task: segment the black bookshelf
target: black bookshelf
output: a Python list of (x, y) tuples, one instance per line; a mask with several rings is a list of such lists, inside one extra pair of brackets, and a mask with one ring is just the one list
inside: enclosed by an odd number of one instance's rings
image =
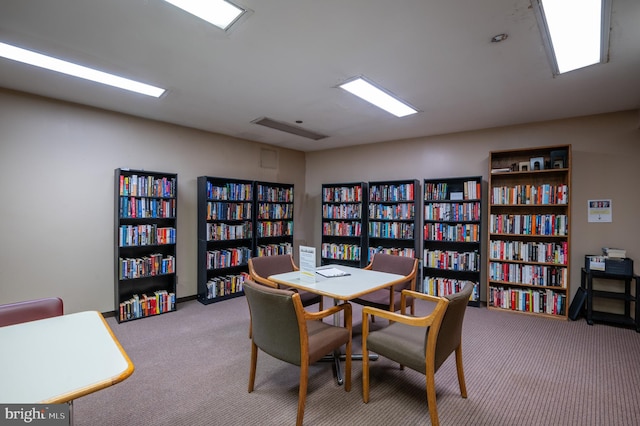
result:
[(482, 178), (478, 176), (468, 177), (433, 179), (425, 179), (423, 183), (424, 192), (423, 263), (423, 292), (436, 296), (442, 296), (457, 292), (468, 282), (472, 282), (475, 287), (468, 304), (472, 306), (480, 306), (481, 250), (481, 220)]
[(348, 266), (361, 267), (366, 266), (368, 259), (367, 219), (368, 215), (368, 184), (364, 182), (348, 183), (322, 184), (322, 231), (321, 254), (321, 264), (340, 264)]
[(420, 257), (420, 238), (419, 203), (420, 185), (418, 180), (397, 180), (393, 181), (385, 181), (369, 182), (368, 211), (368, 261), (374, 253), (380, 251), (388, 253), (413, 257)]
[(197, 181), (198, 189), (198, 300), (205, 305), (244, 295), (242, 285), (248, 277), (248, 259), (253, 255), (254, 239), (254, 194), (252, 181), (204, 176), (200, 176)]
[(254, 223), (255, 227), (255, 256), (259, 256), (283, 254), (293, 254), (294, 200), (294, 185), (283, 183), (264, 182), (254, 181), (255, 207)]
[(123, 322), (174, 311), (176, 307), (176, 235), (177, 213), (177, 174), (118, 168), (115, 172), (115, 234), (114, 238), (115, 256), (115, 301), (116, 321)]

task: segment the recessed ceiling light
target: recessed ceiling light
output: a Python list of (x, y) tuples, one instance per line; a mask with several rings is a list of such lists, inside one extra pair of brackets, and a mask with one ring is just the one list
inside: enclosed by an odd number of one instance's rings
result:
[(165, 92), (165, 89), (160, 88), (104, 72), (62, 60), (4, 43), (0, 42), (0, 56), (5, 58), (54, 71), (123, 89), (158, 98)]
[(339, 87), (396, 116), (401, 117), (417, 113), (419, 111), (412, 107), (407, 103), (392, 95), (387, 91), (374, 84), (363, 77), (356, 77), (345, 82), (339, 85)]
[(547, 52), (552, 64), (554, 74), (559, 74), (598, 63), (608, 62), (608, 54), (611, 0), (535, 0), (533, 4)]
[(247, 10), (228, 1), (222, 0), (164, 0), (177, 7), (226, 31), (244, 14)]
[(506, 40), (508, 37), (509, 36), (505, 33), (501, 33), (503, 34), (498, 34), (491, 38), (491, 42), (496, 43)]

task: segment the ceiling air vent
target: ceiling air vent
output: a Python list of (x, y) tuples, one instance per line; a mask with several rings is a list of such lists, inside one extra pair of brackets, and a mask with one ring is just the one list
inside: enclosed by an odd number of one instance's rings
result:
[(252, 121), (253, 123), (274, 129), (296, 135), (315, 140), (325, 139), (329, 136), (322, 134), (305, 129), (301, 127), (297, 126), (274, 120), (270, 118), (266, 117), (262, 117)]

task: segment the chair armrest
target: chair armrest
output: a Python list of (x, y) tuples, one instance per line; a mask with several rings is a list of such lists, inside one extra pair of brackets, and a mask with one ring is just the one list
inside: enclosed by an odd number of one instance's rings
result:
[(436, 318), (444, 313), (449, 302), (447, 299), (426, 295), (422, 293), (412, 292), (408, 290), (404, 290), (402, 295), (404, 300), (405, 292), (408, 292), (411, 296), (415, 296), (411, 292), (427, 298), (419, 297), (417, 298), (433, 301), (437, 303), (435, 308), (429, 315), (422, 317), (415, 317), (367, 306), (363, 307), (362, 312), (362, 324), (368, 324), (369, 319), (368, 315), (384, 318), (392, 322), (399, 322), (411, 326), (430, 326)]
[(427, 294), (414, 291), (414, 290), (403, 289), (401, 293), (401, 298), (400, 313), (405, 316), (406, 312), (406, 300), (408, 297), (412, 297), (415, 299), (419, 299), (435, 303), (437, 303), (441, 298)]
[(304, 316), (306, 320), (319, 320), (335, 314), (341, 311), (345, 311), (345, 313), (351, 315), (351, 310), (352, 308), (350, 304), (345, 302), (339, 305), (334, 306), (328, 309), (323, 310), (318, 312), (311, 312), (305, 311)]
[(251, 279), (257, 283), (264, 285), (269, 287), (278, 289), (279, 288), (278, 284), (265, 278), (255, 275), (250, 274)]

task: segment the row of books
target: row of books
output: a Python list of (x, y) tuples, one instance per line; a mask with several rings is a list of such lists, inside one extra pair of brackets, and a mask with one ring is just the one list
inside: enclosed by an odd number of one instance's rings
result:
[(353, 202), (357, 203), (363, 201), (362, 194), (362, 187), (359, 185), (355, 186), (341, 187), (327, 187), (323, 188), (323, 202)]
[(568, 248), (568, 243), (565, 241), (558, 243), (532, 242), (518, 241), (509, 241), (493, 240), (489, 242), (489, 255), (491, 259), (531, 262), (542, 262), (566, 265), (569, 261)]
[(380, 238), (403, 239), (414, 239), (414, 235), (415, 227), (413, 223), (391, 222), (369, 222), (368, 227), (368, 233), (369, 237)]
[(361, 222), (332, 221), (330, 222), (322, 222), (322, 236), (336, 236), (359, 237), (362, 235), (362, 226)]
[(555, 185), (551, 184), (543, 184), (541, 185), (517, 185), (513, 187), (504, 186), (492, 188), (491, 197), (491, 203), (498, 205), (516, 205), (520, 204), (533, 205), (558, 204), (568, 204), (568, 185), (564, 184)]
[(175, 273), (175, 257), (171, 255), (167, 255), (163, 258), (163, 254), (158, 253), (138, 258), (119, 258), (119, 280), (132, 279)]
[(374, 185), (369, 188), (369, 201), (385, 202), (406, 201), (414, 201), (414, 183), (409, 183), (407, 184), (390, 184)]
[(539, 286), (567, 287), (568, 268), (564, 267), (543, 265), (532, 265), (508, 263), (489, 262), (489, 279), (491, 280)]
[(252, 216), (252, 203), (214, 202), (209, 201), (207, 204), (207, 220), (250, 220)]
[[(469, 200), (473, 200), (480, 199), (481, 189), (481, 183), (476, 181), (465, 181), (462, 188), (460, 188), (458, 183), (453, 189), (447, 182), (427, 182), (424, 189), (425, 195), (425, 201), (444, 200), (454, 200), (458, 199)], [(462, 190), (460, 194), (460, 189)]]
[(256, 188), (257, 193), (256, 195), (258, 201), (271, 202), (284, 202), (293, 203), (293, 195), (294, 195), (292, 187), (283, 187), (267, 186), (259, 184)]
[(361, 204), (346, 204), (330, 205), (324, 204), (322, 207), (322, 217), (326, 219), (360, 219), (362, 216), (362, 208)]
[(480, 237), (480, 224), (460, 223), (456, 224), (438, 223), (426, 223), (424, 226), (424, 239), (431, 241), (471, 242), (478, 242)]
[(544, 214), (533, 215), (521, 214), (491, 214), (489, 222), (489, 233), (495, 233), (508, 234), (531, 235), (560, 236), (564, 236), (568, 235), (568, 215)]
[(291, 219), (293, 216), (293, 210), (294, 212), (293, 204), (288, 203), (286, 204), (258, 203), (258, 212), (257, 214), (259, 219)]
[(176, 215), (176, 199), (141, 198), (133, 197), (120, 197), (119, 214), (121, 218), (174, 218)]
[(392, 205), (384, 204), (377, 204), (373, 203), (369, 205), (369, 218), (377, 220), (412, 220), (415, 216), (415, 203), (400, 203)]
[(225, 200), (236, 201), (248, 201), (252, 200), (252, 191), (253, 185), (249, 183), (228, 183), (220, 185), (217, 185), (207, 180), (206, 185), (207, 199), (215, 201)]
[(425, 204), (424, 209), (424, 220), (445, 221), (480, 221), (480, 202), (468, 202), (466, 203), (433, 203)]
[(165, 177), (159, 178), (152, 176), (140, 176), (136, 174), (127, 176), (121, 174), (119, 177), (119, 195), (124, 196), (162, 197), (167, 198), (175, 197), (176, 191), (176, 179)]
[(240, 247), (236, 248), (232, 248), (217, 250), (211, 250), (206, 252), (206, 265), (207, 269), (217, 269), (226, 268), (244, 265), (248, 264), (248, 259), (252, 256), (252, 252), (250, 248), (246, 247)]
[(123, 321), (155, 315), (175, 310), (176, 300), (175, 293), (164, 290), (159, 290), (150, 295), (144, 294), (140, 297), (137, 293), (129, 299), (119, 304), (119, 318), (121, 322)]
[(361, 246), (352, 244), (343, 244), (327, 243), (323, 243), (321, 247), (321, 257), (325, 259), (335, 259), (344, 260), (359, 261), (361, 258)]
[(216, 223), (206, 223), (206, 237), (207, 241), (221, 241), (243, 239), (248, 239), (252, 238), (252, 232), (253, 228), (251, 222), (245, 222), (238, 224)]
[(119, 247), (157, 245), (172, 244), (176, 244), (176, 232), (175, 228), (169, 227), (159, 227), (154, 224), (144, 224), (140, 225), (124, 225), (119, 227)]
[(291, 243), (281, 243), (277, 244), (272, 244), (258, 245), (256, 248), (256, 256), (260, 257), (261, 256), (280, 255), (289, 254), (293, 254), (293, 247)]
[(566, 309), (566, 294), (556, 292), (550, 289), (544, 290), (495, 287), (490, 287), (488, 298), (488, 302), (489, 306), (512, 310), (525, 312), (542, 313), (553, 315), (565, 315)]
[(478, 271), (480, 267), (480, 255), (477, 251), (471, 252), (463, 252), (436, 250), (424, 249), (424, 257), (425, 267), (458, 271)]
[(469, 300), (475, 301), (479, 300), (479, 284), (480, 283), (466, 280), (461, 280), (439, 277), (424, 276), (423, 285), (423, 292), (430, 295), (437, 296), (444, 296), (455, 293), (460, 292), (466, 283), (470, 282), (475, 286)]
[(243, 291), (243, 283), (249, 279), (249, 275), (245, 272), (235, 275), (228, 275), (215, 277), (207, 281), (206, 285), (207, 291), (207, 299), (211, 299)]
[(285, 220), (283, 221), (264, 221), (256, 223), (257, 233), (258, 237), (272, 237), (289, 236), (293, 235), (293, 222)]
[(368, 260), (371, 261), (375, 253), (384, 253), (394, 255), (410, 257), (415, 258), (415, 248), (388, 247), (377, 246), (375, 247), (369, 247), (369, 255)]

